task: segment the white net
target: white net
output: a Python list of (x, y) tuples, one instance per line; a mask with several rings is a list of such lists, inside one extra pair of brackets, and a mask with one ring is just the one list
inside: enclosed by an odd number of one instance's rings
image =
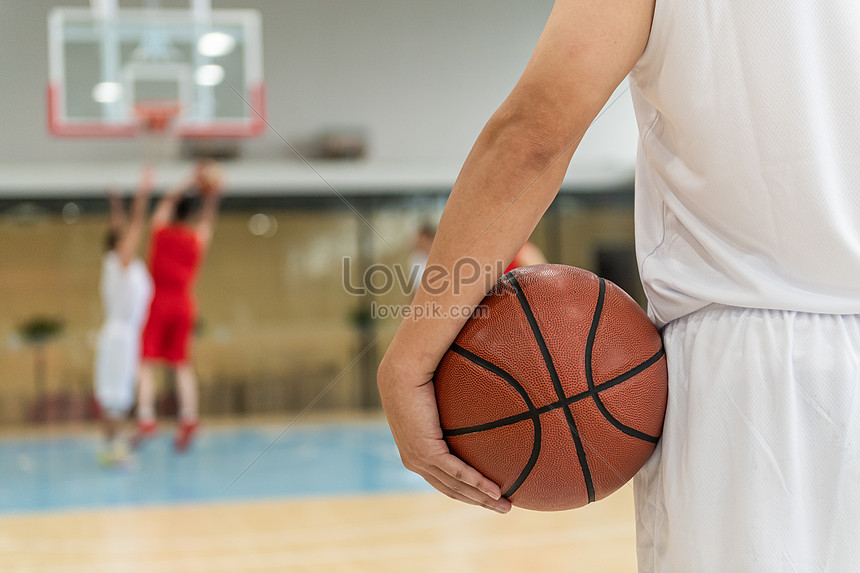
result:
[(134, 107), (137, 124), (137, 135), (140, 142), (143, 158), (146, 162), (151, 164), (168, 162), (178, 159), (181, 151), (181, 144), (178, 129), (177, 121), (182, 109), (178, 101), (170, 100), (150, 100), (137, 102)]

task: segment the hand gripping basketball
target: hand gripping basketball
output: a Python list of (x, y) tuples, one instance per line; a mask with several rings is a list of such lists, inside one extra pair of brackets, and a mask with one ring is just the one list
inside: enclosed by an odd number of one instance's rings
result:
[(504, 513), (510, 510), (510, 502), (500, 498), (501, 492), (498, 486), (450, 453), (441, 431), (433, 386), (430, 380), (432, 373), (420, 373), (420, 369), (412, 367), (399, 357), (395, 359), (389, 357), (398, 353), (390, 348), (380, 366), (378, 376), (380, 393), (392, 433), (397, 443), (404, 466), (422, 477), (435, 488), (453, 499)]
[(558, 510), (579, 507), (609, 495), (631, 479), (650, 456), (660, 436), (667, 397), (666, 363), (660, 336), (643, 311), (619, 287), (584, 270), (558, 265), (539, 265), (517, 269), (503, 276), (482, 304), (488, 311), (470, 318), (436, 370), (435, 390), (443, 433), (452, 452), (501, 487), (504, 496), (516, 506), (538, 510)]

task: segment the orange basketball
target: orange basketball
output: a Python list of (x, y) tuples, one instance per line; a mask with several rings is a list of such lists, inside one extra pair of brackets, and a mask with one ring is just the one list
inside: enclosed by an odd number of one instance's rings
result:
[(198, 163), (197, 167), (196, 176), (198, 188), (201, 195), (208, 195), (218, 189), (221, 184), (222, 176), (221, 168), (217, 162), (210, 160), (205, 160)]
[(560, 265), (538, 265), (516, 269), (503, 276), (466, 324), (436, 370), (435, 385), (441, 424), (451, 451), (500, 486), (505, 497), (518, 507), (537, 510), (560, 510), (580, 507), (609, 495), (631, 479), (652, 453), (661, 433), (667, 397), (667, 372), (661, 337), (644, 312), (621, 288), (587, 271)]

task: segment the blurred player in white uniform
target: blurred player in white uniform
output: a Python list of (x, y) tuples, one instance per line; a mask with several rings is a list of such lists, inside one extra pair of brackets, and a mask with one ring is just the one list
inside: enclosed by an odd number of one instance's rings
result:
[(142, 237), (152, 185), (152, 170), (146, 167), (134, 198), (130, 217), (127, 222), (121, 198), (114, 193), (109, 195), (111, 217), (107, 240), (107, 251), (103, 258), (100, 290), (105, 314), (105, 320), (98, 336), (95, 369), (95, 394), (101, 410), (105, 442), (99, 454), (100, 462), (105, 465), (125, 464), (131, 460), (127, 445), (120, 437), (120, 428), (134, 401), (141, 350), (141, 336), (152, 295), (152, 280), (145, 264), (138, 256), (138, 249)]
[[(855, 0), (804, 1), (691, 0), (557, 0), (535, 51), (518, 84), (484, 128), (465, 163), (446, 206), (428, 262), (452, 273), (460, 256), (475, 259), (490, 279), (434, 293), (422, 287), (412, 304), (438, 306), (443, 317), (455, 306), (475, 306), (495, 279), (496, 261), (511, 261), (555, 196), (578, 143), (620, 83), (628, 76), (640, 130), (636, 183), (636, 240), (640, 271), (653, 320), (663, 329), (669, 377), (669, 397), (661, 443), (635, 481), (639, 572), (716, 573), (839, 572), (860, 571), (860, 112), (860, 4)], [(450, 497), (505, 513), (510, 507), (497, 486), (449, 453), (439, 425), (432, 381), (434, 370), (466, 319), (428, 318), (403, 322), (379, 369), (379, 391), (404, 463)]]

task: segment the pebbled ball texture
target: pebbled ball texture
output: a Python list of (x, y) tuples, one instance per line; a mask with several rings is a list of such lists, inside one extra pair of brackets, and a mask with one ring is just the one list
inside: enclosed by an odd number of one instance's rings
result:
[(441, 424), (451, 451), (500, 486), (505, 495), (515, 506), (537, 510), (561, 510), (579, 507), (608, 496), (632, 478), (650, 456), (661, 434), (667, 396), (666, 362), (659, 333), (638, 305), (617, 286), (585, 270), (559, 265), (540, 265), (518, 268), (503, 276), (482, 303), (484, 310), (472, 316), (438, 366), (434, 380)]

